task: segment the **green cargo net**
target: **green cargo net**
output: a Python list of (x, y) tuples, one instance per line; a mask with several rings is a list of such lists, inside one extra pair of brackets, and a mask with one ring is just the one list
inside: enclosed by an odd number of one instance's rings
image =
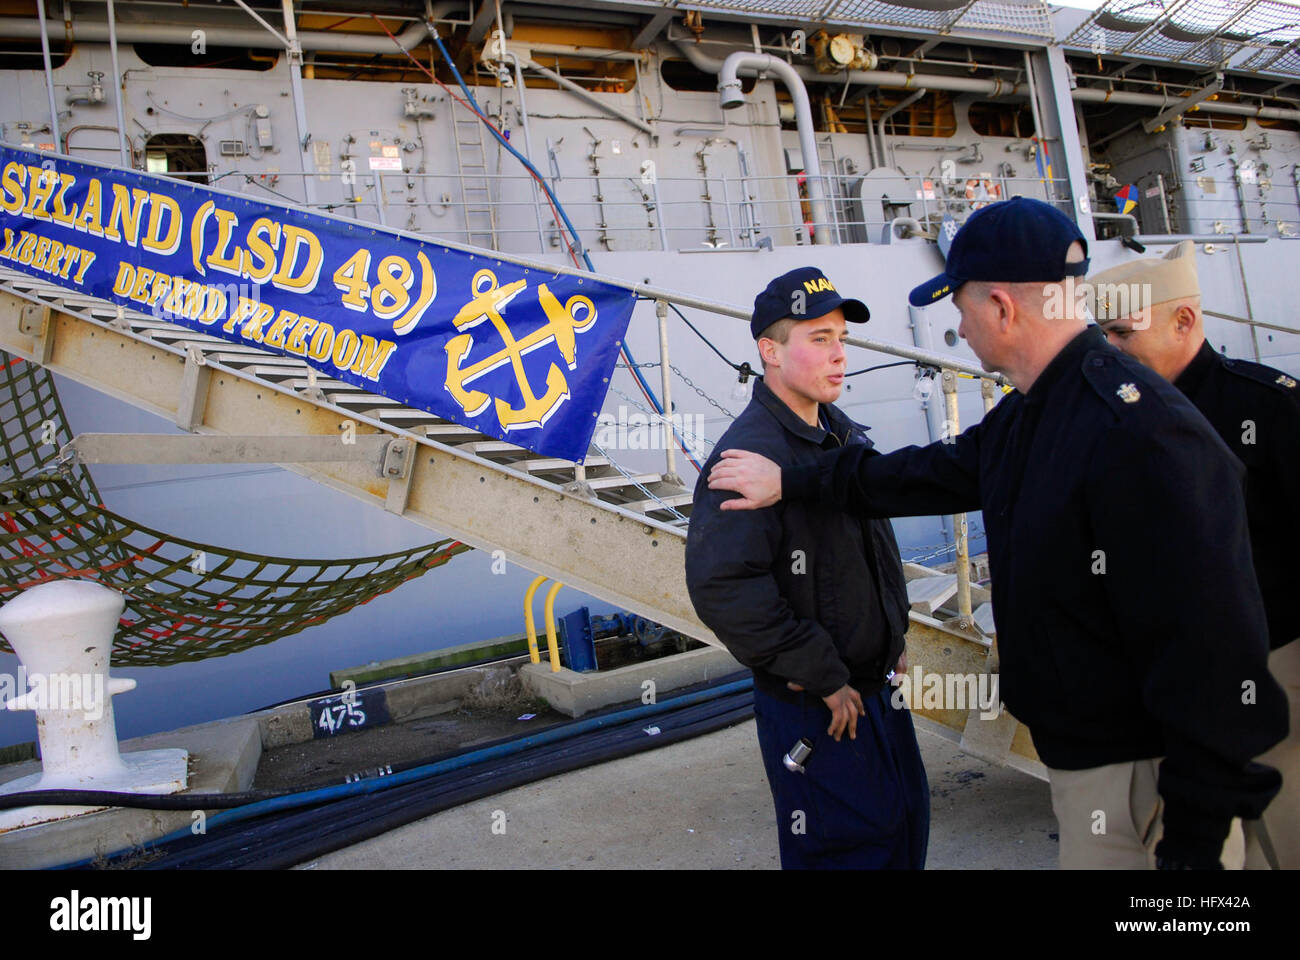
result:
[(280, 558), (232, 550), (173, 537), (131, 521), (103, 507), (89, 471), (80, 465), (55, 466), (58, 450), (72, 439), (52, 378), (44, 368), (0, 352), (0, 448), (0, 604), (41, 581), (64, 578), (92, 579), (124, 593), (126, 605), (114, 643), (112, 662), (117, 666), (154, 666), (224, 656), (298, 632), (373, 599), (471, 549), (458, 541), (443, 540), (406, 551), (369, 557), (334, 560)]

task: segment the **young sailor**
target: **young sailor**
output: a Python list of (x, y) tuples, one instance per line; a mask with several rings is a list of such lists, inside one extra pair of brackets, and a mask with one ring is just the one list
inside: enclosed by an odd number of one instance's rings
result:
[[(748, 513), (721, 509), (729, 496), (706, 483), (713, 456), (697, 483), (686, 551), (687, 584), (698, 615), (741, 662), (753, 669), (757, 735), (775, 806), (782, 868), (923, 868), (928, 839), (930, 794), (909, 712), (891, 708), (888, 678), (903, 653), (908, 604), (898, 548), (889, 521), (864, 519), (820, 503), (796, 503)], [(750, 403), (714, 448), (744, 446), (789, 467), (811, 464), (827, 449), (872, 449), (864, 431), (834, 406), (844, 381), (846, 322), (866, 322), (870, 313), (860, 301), (842, 298), (819, 269), (803, 268), (774, 279), (756, 299), (751, 327), (765, 368)], [(813, 750), (801, 763), (784, 760), (802, 742)]]

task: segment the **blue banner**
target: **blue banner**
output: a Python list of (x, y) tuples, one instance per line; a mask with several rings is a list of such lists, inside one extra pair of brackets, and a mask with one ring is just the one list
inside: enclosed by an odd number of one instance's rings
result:
[(282, 204), (264, 203), (164, 177), (114, 169), (7, 147), (0, 148), (0, 265), (224, 339), (303, 360), (325, 374), (548, 456), (572, 460), (585, 458), (635, 300), (630, 291), (597, 280), (519, 266), (486, 253), (470, 253), (373, 226), (304, 212)]

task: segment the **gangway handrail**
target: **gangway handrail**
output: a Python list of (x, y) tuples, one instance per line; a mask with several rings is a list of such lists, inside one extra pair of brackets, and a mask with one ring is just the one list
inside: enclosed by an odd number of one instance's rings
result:
[(1296, 335), (1300, 335), (1300, 328), (1290, 327), (1238, 316), (1208, 309), (1202, 307), (1202, 314), (1237, 323)]

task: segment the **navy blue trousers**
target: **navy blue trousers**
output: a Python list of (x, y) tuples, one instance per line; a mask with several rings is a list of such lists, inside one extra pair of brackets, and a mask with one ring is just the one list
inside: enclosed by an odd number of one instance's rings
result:
[[(866, 715), (859, 718), (854, 741), (845, 732), (838, 743), (827, 734), (832, 715), (819, 696), (801, 693), (799, 704), (784, 703), (754, 688), (754, 704), (759, 745), (774, 800), (782, 869), (924, 869), (930, 822), (929, 788), (909, 711), (891, 706), (889, 686), (876, 694), (863, 699)], [(788, 771), (781, 762), (784, 755), (802, 736), (815, 745), (802, 774)]]

